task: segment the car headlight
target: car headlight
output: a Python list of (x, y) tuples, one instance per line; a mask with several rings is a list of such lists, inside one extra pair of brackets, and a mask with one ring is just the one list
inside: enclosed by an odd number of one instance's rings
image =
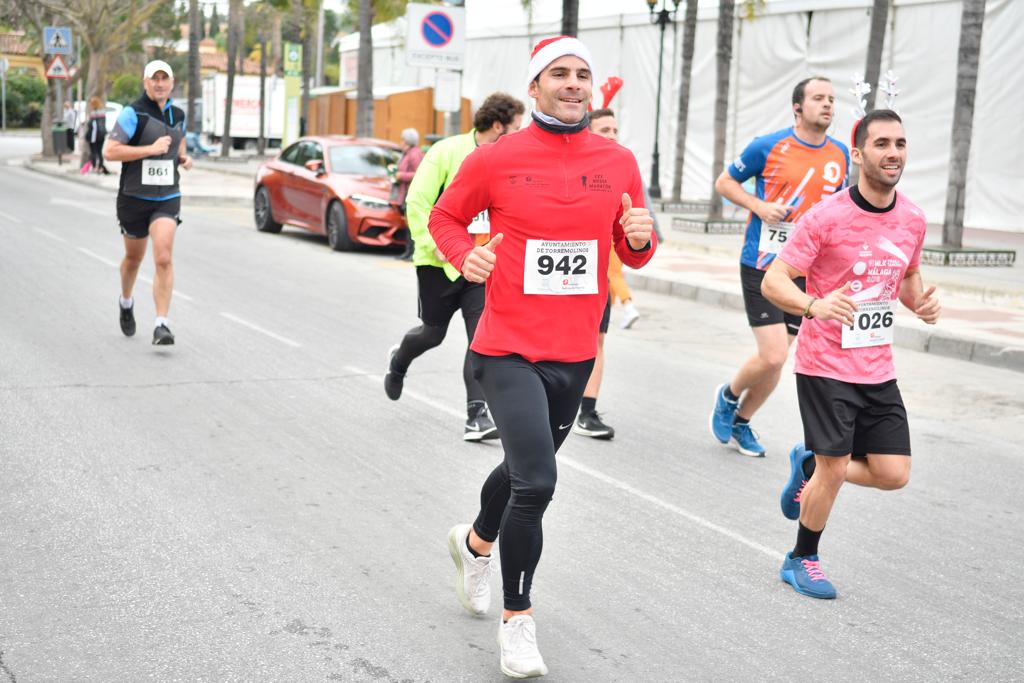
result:
[(353, 194), (348, 198), (352, 201), (367, 208), (380, 209), (386, 209), (391, 207), (390, 203), (386, 200), (375, 197), (357, 194)]

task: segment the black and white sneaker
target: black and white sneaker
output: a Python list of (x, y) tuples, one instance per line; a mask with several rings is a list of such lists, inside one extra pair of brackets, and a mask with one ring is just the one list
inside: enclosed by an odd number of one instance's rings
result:
[(133, 310), (134, 304), (127, 308), (125, 308), (119, 304), (120, 314), (120, 319), (119, 317), (121, 331), (125, 336), (130, 337), (134, 335), (136, 331), (136, 323), (134, 317)]
[(475, 408), (472, 415), (467, 421), (465, 427), (464, 440), (475, 442), (499, 438), (498, 430), (488, 413), (487, 408), (485, 403), (480, 403)]
[(573, 425), (572, 431), (577, 434), (594, 438), (607, 440), (613, 438), (615, 433), (613, 428), (603, 423), (597, 411), (581, 412), (580, 413)]
[(399, 345), (394, 345), (389, 349), (388, 353), (386, 369), (384, 377), (384, 386), (386, 394), (390, 400), (396, 401), (399, 400), (403, 390), (405, 374), (396, 372), (392, 369), (394, 359), (399, 349)]
[(155, 345), (173, 345), (175, 342), (175, 338), (173, 334), (166, 325), (162, 324), (154, 328), (152, 344)]

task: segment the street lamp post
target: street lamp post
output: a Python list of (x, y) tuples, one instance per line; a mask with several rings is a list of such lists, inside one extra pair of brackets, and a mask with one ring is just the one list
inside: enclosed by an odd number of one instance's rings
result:
[(660, 112), (662, 81), (665, 30), (668, 24), (673, 22), (681, 0), (673, 0), (673, 10), (668, 10), (668, 0), (661, 0), (662, 7), (659, 11), (655, 11), (659, 0), (646, 0), (649, 8), (651, 22), (659, 26), (660, 32), (659, 57), (657, 84), (654, 147), (653, 146), (651, 179), (649, 190), (651, 198), (659, 200), (662, 196), (659, 177), (660, 172), (659, 165), (660, 158), (659, 145)]

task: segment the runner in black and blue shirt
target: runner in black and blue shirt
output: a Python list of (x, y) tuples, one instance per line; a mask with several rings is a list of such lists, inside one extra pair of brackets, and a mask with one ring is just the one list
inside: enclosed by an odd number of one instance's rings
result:
[(155, 272), (153, 287), (156, 315), (152, 344), (169, 345), (174, 343), (174, 336), (168, 328), (168, 315), (173, 286), (172, 248), (180, 211), (179, 167), (187, 170), (192, 167), (192, 159), (186, 153), (184, 112), (172, 104), (169, 96), (174, 84), (172, 69), (165, 61), (153, 60), (144, 69), (144, 95), (123, 109), (104, 146), (103, 154), (106, 159), (122, 162), (117, 205), (117, 215), (125, 246), (125, 257), (121, 264), (120, 326), (126, 336), (135, 335), (133, 290), (138, 271), (145, 254), (148, 238), (152, 237)]

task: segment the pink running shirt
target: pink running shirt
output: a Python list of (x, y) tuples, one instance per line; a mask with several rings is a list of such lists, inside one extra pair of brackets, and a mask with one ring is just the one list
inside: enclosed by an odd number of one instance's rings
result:
[[(918, 269), (926, 228), (924, 212), (898, 192), (895, 207), (884, 213), (871, 213), (858, 207), (846, 189), (821, 201), (803, 216), (779, 255), (782, 261), (806, 274), (807, 294), (820, 299), (851, 281), (851, 297), (857, 302), (897, 300), (906, 271)], [(896, 378), (890, 345), (842, 349), (842, 322), (812, 319), (801, 322), (795, 359), (795, 373), (830, 378), (854, 384), (878, 384)]]

